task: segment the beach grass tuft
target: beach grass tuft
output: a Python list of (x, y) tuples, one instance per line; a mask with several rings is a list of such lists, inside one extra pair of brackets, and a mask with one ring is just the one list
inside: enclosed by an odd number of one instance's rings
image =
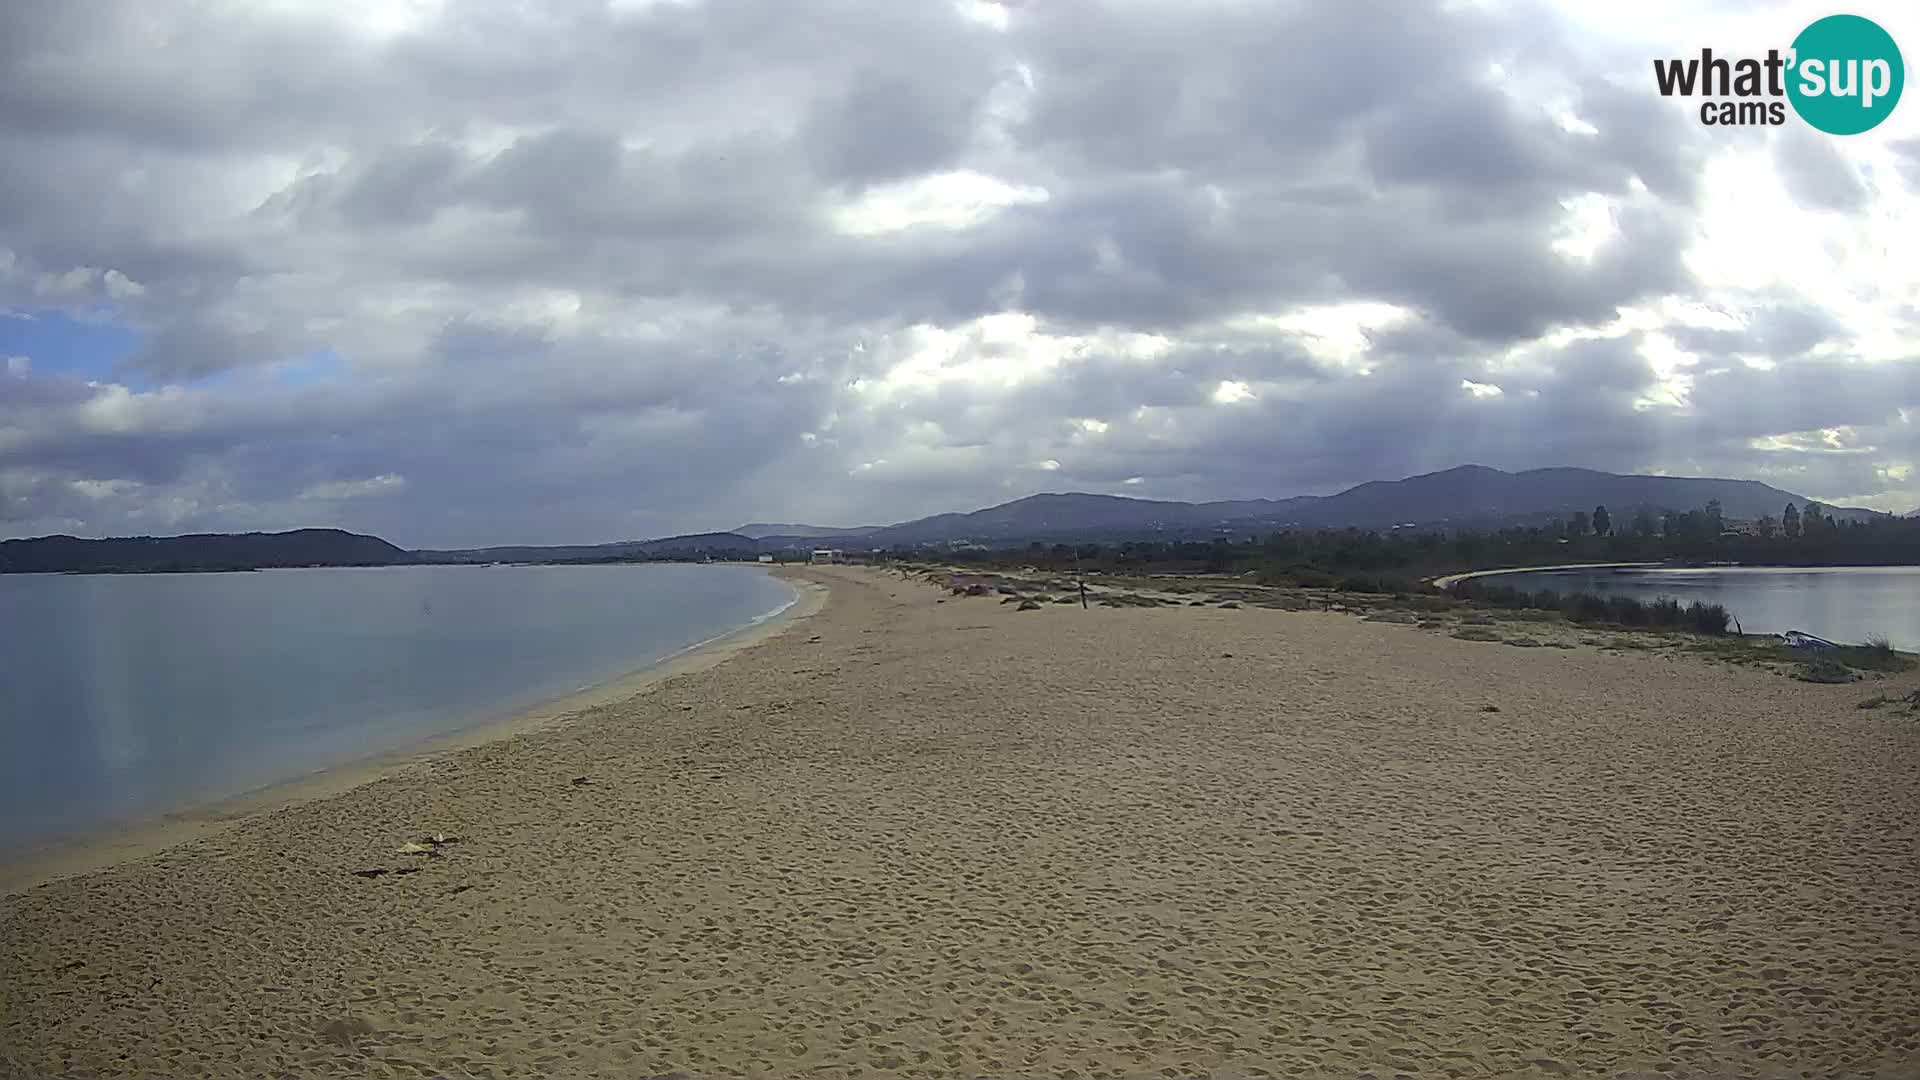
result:
[(1519, 614), (1508, 616), (1518, 618), (1546, 618), (1563, 617), (1574, 622), (1604, 624), (1632, 628), (1673, 628), (1708, 635), (1726, 635), (1731, 625), (1732, 615), (1723, 605), (1694, 602), (1684, 606), (1669, 598), (1645, 601), (1619, 596), (1608, 597), (1584, 593), (1563, 594), (1549, 590), (1533, 592), (1468, 580), (1457, 583), (1454, 595), (1479, 605), (1514, 612), (1535, 612), (1539, 615)]
[(1829, 651), (1828, 655), (1851, 668), (1883, 672), (1899, 672), (1911, 669), (1916, 661), (1895, 650), (1888, 639), (1879, 637), (1857, 646), (1843, 646)]
[(1802, 664), (1791, 676), (1797, 680), (1811, 683), (1836, 684), (1854, 682), (1858, 677), (1857, 673), (1842, 663), (1828, 656), (1819, 656)]

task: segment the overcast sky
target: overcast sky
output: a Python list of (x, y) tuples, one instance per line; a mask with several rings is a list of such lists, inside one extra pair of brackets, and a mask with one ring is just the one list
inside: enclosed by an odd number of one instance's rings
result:
[[(1310, 494), (1472, 462), (1513, 469), (1552, 465), (1754, 478), (1827, 501), (1906, 511), (1920, 500), (1920, 99), (1864, 136), (1828, 137), (1802, 123), (1717, 130), (1653, 88), (1653, 57), (1783, 50), (1824, 5), (1447, 2), (780, 0), (110, 2), (11, 0), (0, 6), (0, 535), (162, 533), (339, 525), (415, 546), (607, 541), (770, 521), (877, 524), (1062, 489), (1188, 499)], [(1909, 3), (1858, 2), (1871, 15), (1920, 58), (1920, 13)]]

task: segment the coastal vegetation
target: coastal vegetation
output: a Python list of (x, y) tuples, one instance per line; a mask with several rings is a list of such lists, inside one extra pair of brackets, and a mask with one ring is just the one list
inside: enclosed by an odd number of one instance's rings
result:
[[(1884, 640), (1811, 652), (1786, 647), (1772, 638), (1742, 637), (1728, 609), (1720, 604), (1516, 589), (1491, 578), (1464, 578), (1445, 591), (1430, 584), (1436, 577), (1486, 568), (1612, 562), (1664, 562), (1682, 565), (1741, 563), (1792, 566), (1904, 564), (1920, 561), (1920, 520), (1888, 518), (1863, 522), (1833, 518), (1816, 504), (1786, 505), (1778, 518), (1733, 522), (1713, 502), (1696, 511), (1612, 513), (1604, 505), (1547, 525), (1485, 530), (1343, 530), (1291, 531), (1210, 541), (1132, 541), (1103, 545), (1030, 544), (1022, 549), (952, 551), (940, 562), (980, 574), (1072, 575), (1102, 584), (1094, 602), (1100, 606), (1159, 606), (1154, 590), (1177, 595), (1189, 589), (1269, 607), (1347, 611), (1374, 622), (1407, 622), (1463, 640), (1566, 648), (1576, 641), (1616, 650), (1674, 649), (1728, 662), (1765, 667), (1804, 681), (1843, 682), (1907, 670), (1915, 663)], [(1537, 640), (1511, 623), (1565, 627)], [(901, 551), (888, 558), (913, 561), (916, 553)]]
[(1694, 602), (1684, 606), (1668, 598), (1645, 601), (1623, 596), (1604, 597), (1586, 593), (1562, 593), (1550, 590), (1528, 591), (1490, 584), (1482, 578), (1459, 581), (1452, 590), (1456, 597), (1486, 606), (1561, 613), (1572, 622), (1607, 624), (1633, 628), (1676, 628), (1709, 635), (1723, 635), (1731, 630), (1731, 615), (1723, 605)]
[(277, 533), (220, 534), (96, 539), (56, 536), (0, 541), (0, 573), (141, 573), (229, 571), (312, 566), (374, 566), (405, 565), (417, 562), (415, 556), (377, 537), (330, 529), (302, 529)]
[[(1028, 543), (1025, 547), (957, 550), (941, 556), (963, 564), (998, 565), (1034, 564), (1056, 571), (1074, 566), (1118, 572), (1254, 574), (1266, 583), (1371, 592), (1404, 590), (1408, 584), (1442, 575), (1487, 568), (1610, 562), (1661, 562), (1790, 566), (1905, 565), (1920, 561), (1920, 518), (1836, 519), (1815, 503), (1784, 506), (1780, 516), (1738, 521), (1727, 518), (1715, 502), (1695, 510), (1611, 512), (1604, 505), (1546, 524), (1489, 529), (1288, 530), (1199, 541), (1132, 540), (1105, 544)], [(926, 553), (902, 549), (891, 553), (899, 557), (922, 556)]]
[[(1906, 564), (1920, 561), (1920, 519), (1885, 518), (1868, 521), (1835, 518), (1816, 503), (1785, 504), (1780, 515), (1752, 521), (1728, 520), (1716, 501), (1692, 511), (1635, 510), (1617, 514), (1602, 505), (1549, 524), (1488, 530), (1338, 530), (1290, 531), (1209, 541), (1130, 541), (1105, 545), (1029, 544), (1026, 548), (954, 551), (944, 557), (957, 566), (1002, 569), (1024, 566), (1048, 573), (1078, 572), (1104, 575), (1229, 577), (1282, 591), (1316, 590), (1372, 598), (1412, 610), (1459, 604), (1587, 625), (1723, 636), (1738, 629), (1724, 605), (1514, 589), (1486, 579), (1461, 579), (1445, 594), (1428, 583), (1439, 576), (1485, 568), (1616, 562), (1805, 566)], [(1870, 649), (1836, 661), (1875, 671)]]
[(1885, 638), (1813, 651), (1790, 647), (1772, 635), (1743, 635), (1729, 630), (1730, 617), (1723, 606), (1514, 590), (1473, 578), (1456, 586), (1458, 594), (1415, 583), (1400, 591), (1342, 591), (1337, 581), (1326, 588), (1268, 584), (1242, 576), (1086, 570), (1059, 577), (1032, 565), (997, 568), (925, 562), (893, 564), (897, 571), (945, 589), (952, 599), (983, 597), (1035, 611), (1048, 602), (1079, 604), (1078, 588), (1085, 584), (1088, 607), (1104, 609), (1147, 608), (1211, 608), (1222, 612), (1248, 608), (1343, 613), (1365, 622), (1396, 624), (1461, 640), (1527, 648), (1572, 649), (1583, 645), (1611, 652), (1637, 652), (1692, 657), (1772, 671), (1802, 681), (1843, 683), (1911, 671), (1916, 659), (1895, 650)]

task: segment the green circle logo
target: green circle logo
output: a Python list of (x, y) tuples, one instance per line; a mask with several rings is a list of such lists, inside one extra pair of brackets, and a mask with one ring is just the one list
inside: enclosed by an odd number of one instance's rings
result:
[(1900, 98), (1904, 82), (1904, 67), (1901, 55), (1891, 36), (1875, 22), (1857, 15), (1843, 14), (1823, 18), (1807, 26), (1793, 42), (1792, 74), (1787, 89), (1794, 110), (1808, 123), (1827, 134), (1855, 135), (1873, 128), (1889, 116)]

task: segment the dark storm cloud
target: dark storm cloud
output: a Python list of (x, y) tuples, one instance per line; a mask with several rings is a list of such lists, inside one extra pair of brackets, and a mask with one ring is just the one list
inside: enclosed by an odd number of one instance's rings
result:
[[(604, 540), (673, 531), (682, 507), (709, 497), (714, 476), (741, 477), (779, 449), (821, 409), (820, 387), (778, 384), (785, 358), (763, 353), (636, 355), (473, 324), (450, 328), (430, 349), (450, 366), (479, 365), (487, 380), (403, 378), (363, 382), (343, 379), (296, 387), (279, 384), (268, 370), (253, 371), (226, 392), (190, 391), (143, 399), (102, 392), (73, 380), (19, 380), (35, 389), (19, 413), (52, 420), (29, 429), (24, 447), (0, 447), (0, 461), (29, 460), (59, 483), (43, 484), (46, 496), (76, 501), (65, 482), (90, 478), (135, 481), (148, 491), (173, 490), (197, 504), (177, 523), (182, 527), (217, 527), (226, 504), (274, 503), (315, 485), (393, 475), (405, 478), (405, 490), (342, 502), (329, 510), (346, 523), (371, 523), (421, 545), (438, 532), (455, 542), (482, 543), (497, 534), (550, 543), (586, 537)], [(0, 403), (0, 431), (10, 427), (13, 396)], [(550, 513), (557, 504), (573, 508), (564, 518)], [(711, 370), (726, 370), (724, 381), (705, 377)], [(538, 491), (535, 504), (519, 496)]]
[(454, 201), (454, 184), (466, 162), (459, 150), (439, 140), (398, 147), (383, 155), (369, 155), (345, 181), (332, 203), (348, 224), (363, 227), (390, 227), (422, 224), (431, 219), (437, 211)]
[(1781, 132), (1774, 143), (1774, 156), (1776, 167), (1790, 194), (1802, 205), (1812, 208), (1850, 213), (1864, 209), (1869, 199), (1869, 193), (1853, 168), (1830, 141), (1807, 127), (1791, 126)]
[(862, 72), (841, 97), (818, 108), (806, 133), (828, 177), (858, 184), (898, 179), (940, 170), (960, 157), (970, 140), (974, 118), (991, 86), (984, 79), (963, 87), (946, 87), (907, 73)]
[(1759, 307), (1751, 313), (1744, 327), (1734, 330), (1676, 327), (1668, 332), (1684, 349), (1715, 355), (1755, 354), (1775, 359), (1797, 356), (1824, 342), (1840, 337), (1845, 329), (1833, 315), (1803, 302)]
[[(881, 521), (1079, 485), (1167, 497), (1282, 495), (1473, 461), (1645, 468), (1696, 460), (1738, 471), (1754, 438), (1834, 424), (1870, 424), (1895, 447), (1898, 367), (1747, 369), (1733, 355), (1791, 358), (1847, 339), (1835, 317), (1806, 302), (1754, 306), (1741, 332), (1668, 331), (1710, 361), (1687, 407), (1643, 407), (1656, 381), (1637, 333), (1549, 348), (1534, 340), (1558, 327), (1608, 324), (1620, 308), (1698, 291), (1688, 268), (1704, 160), (1727, 140), (1591, 62), (1586, 43), (1548, 8), (1438, 4), (1042, 3), (1006, 6), (826, 0), (799, 17), (785, 0), (448, 5), (416, 25), (372, 31), (404, 8), (340, 3), (264, 7), (27, 1), (0, 9), (0, 308), (82, 310), (138, 330), (142, 343), (115, 387), (50, 375), (47, 363), (0, 375), (0, 516), (7, 531), (130, 531), (341, 523), (417, 544), (614, 539), (769, 518)], [(1350, 366), (1314, 356), (1302, 335), (1234, 321), (1357, 300), (1411, 313)], [(1773, 149), (1780, 175), (1804, 205), (1855, 214), (1877, 196), (1826, 143), (1788, 136)], [(990, 177), (1019, 196), (962, 221), (904, 227), (885, 216), (928, 212), (927, 176), (973, 192)], [(919, 326), (956, 331), (954, 367), (1032, 370), (890, 382)], [(1571, 205), (1604, 197), (1612, 227), (1588, 254), (1556, 251)], [(1034, 317), (1038, 341), (999, 341), (975, 321), (1009, 311)]]
[(1346, 5), (1292, 4), (1257, 5), (1051, 4), (1030, 6), (1021, 20), (1040, 94), (1021, 138), (1037, 148), (1093, 167), (1126, 171), (1194, 168), (1261, 171), (1289, 160), (1305, 160), (1334, 146), (1357, 121), (1439, 86), (1451, 87), (1472, 75), (1495, 23), (1472, 11), (1443, 16), (1435, 6), (1376, 2)]
[(1693, 392), (1703, 423), (1709, 430), (1761, 434), (1806, 432), (1843, 426), (1868, 426), (1896, 423), (1900, 409), (1920, 409), (1920, 355), (1909, 361), (1874, 365), (1830, 359), (1802, 359), (1783, 364), (1769, 372), (1736, 365), (1701, 376)]
[(1683, 220), (1664, 208), (1650, 207), (1625, 210), (1618, 215), (1619, 236), (1590, 260), (1570, 262), (1551, 252), (1543, 222), (1531, 231), (1508, 220), (1442, 235), (1415, 233), (1374, 259), (1358, 262), (1343, 278), (1351, 288), (1424, 310), (1464, 334), (1487, 341), (1508, 342), (1535, 336), (1557, 325), (1605, 322), (1623, 305), (1685, 287), (1689, 279), (1680, 258), (1685, 237)]
[(218, 312), (193, 313), (168, 322), (156, 324), (141, 349), (128, 364), (142, 374), (165, 380), (194, 380), (237, 366), (268, 362), (288, 356), (297, 346), (291, 341), (263, 328), (220, 324)]
[[(126, 138), (157, 149), (185, 153), (249, 144), (294, 143), (379, 120), (382, 92), (391, 86), (372, 56), (334, 20), (309, 14), (187, 4), (163, 10), (136, 0), (112, 0), (79, 6), (58, 0), (22, 0), (0, 9), (0, 112), (7, 130), (54, 138)], [(343, 84), (358, 87), (358, 93), (340, 94)]]

